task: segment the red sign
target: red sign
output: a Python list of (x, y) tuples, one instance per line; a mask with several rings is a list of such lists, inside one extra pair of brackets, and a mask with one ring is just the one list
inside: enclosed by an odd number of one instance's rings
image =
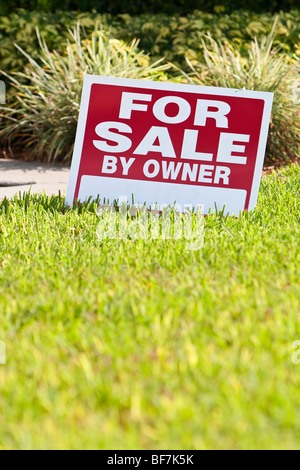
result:
[(199, 86), (102, 77), (87, 75), (84, 83), (80, 114), (66, 202), (71, 205), (75, 199), (83, 201), (89, 197), (113, 200), (126, 198), (131, 201), (132, 194), (135, 202), (154, 204), (204, 205), (205, 214), (211, 209), (221, 210), (225, 204), (225, 212), (238, 214), (240, 210), (253, 209), (256, 204), (265, 149), (272, 102), (272, 93)]

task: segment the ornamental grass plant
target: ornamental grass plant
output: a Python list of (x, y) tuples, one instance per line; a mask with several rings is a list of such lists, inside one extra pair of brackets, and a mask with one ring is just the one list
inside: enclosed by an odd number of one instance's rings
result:
[(185, 75), (189, 82), (200, 85), (273, 92), (274, 96), (266, 155), (266, 160), (276, 162), (293, 161), (299, 157), (299, 108), (300, 96), (299, 92), (300, 78), (299, 58), (287, 54), (282, 51), (279, 45), (274, 45), (277, 21), (275, 20), (271, 33), (259, 42), (256, 38), (250, 43), (247, 52), (243, 54), (233, 43), (216, 41), (209, 33), (202, 42), (204, 61), (200, 62), (187, 60), (191, 70), (191, 74)]
[(11, 104), (6, 107), (0, 107), (0, 115), (3, 119), (0, 130), (1, 148), (11, 156), (35, 160), (41, 160), (50, 162), (58, 160), (68, 162), (71, 157), (76, 130), (83, 79), (86, 73), (136, 79), (168, 80), (164, 72), (170, 67), (161, 60), (151, 63), (149, 55), (138, 49), (138, 40), (133, 40), (130, 44), (114, 38), (109, 31), (103, 31), (98, 25), (90, 36), (85, 35), (83, 28), (78, 24), (76, 28), (70, 32), (70, 38), (63, 54), (57, 51), (51, 52), (37, 29), (37, 33), (40, 46), (40, 61), (35, 60), (16, 44), (16, 46), (29, 61), (23, 72), (8, 74), (2, 72), (8, 82), (13, 86), (15, 91)]

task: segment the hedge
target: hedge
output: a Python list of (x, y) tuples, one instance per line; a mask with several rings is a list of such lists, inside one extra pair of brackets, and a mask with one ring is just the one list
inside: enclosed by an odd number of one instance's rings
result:
[[(115, 37), (129, 42), (134, 38), (140, 38), (140, 48), (151, 54), (153, 60), (163, 57), (182, 68), (186, 66), (185, 57), (199, 61), (202, 53), (201, 38), (209, 31), (213, 37), (223, 40), (227, 39), (235, 44), (242, 50), (255, 37), (260, 38), (270, 33), (275, 16), (269, 13), (258, 14), (248, 11), (235, 11), (230, 14), (215, 14), (196, 11), (183, 17), (177, 14), (171, 15), (164, 14), (131, 16), (127, 14), (115, 16), (111, 15), (101, 15), (94, 11), (90, 13), (68, 12), (45, 13), (34, 11), (20, 10), (7, 16), (0, 16), (0, 69), (6, 72), (19, 71), (24, 67), (26, 60), (15, 48), (14, 43), (18, 44), (32, 56), (38, 59), (38, 44), (35, 30), (38, 26), (50, 49), (62, 50), (66, 43), (68, 35), (67, 29), (75, 26), (78, 20), (85, 27), (88, 35), (93, 29), (96, 21), (106, 26), (110, 26)], [(286, 52), (291, 55), (300, 52), (300, 10), (294, 10), (290, 12), (280, 12), (275, 42), (281, 45)]]

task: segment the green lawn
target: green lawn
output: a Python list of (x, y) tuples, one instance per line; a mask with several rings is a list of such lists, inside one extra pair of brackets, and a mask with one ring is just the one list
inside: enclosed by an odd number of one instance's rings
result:
[(0, 300), (1, 314), (0, 339), (6, 343), (6, 365), (0, 365), (0, 449), (73, 448), (123, 449), (300, 448), (300, 366), (292, 363), (292, 343), (300, 338), (300, 233), (299, 214), (300, 166), (292, 165), (263, 178), (256, 210), (239, 218), (212, 216), (205, 217), (205, 244), (200, 251), (186, 251), (184, 240), (150, 241), (113, 240), (99, 241), (96, 234), (98, 220), (93, 207), (64, 211), (62, 198), (32, 197), (0, 203)]

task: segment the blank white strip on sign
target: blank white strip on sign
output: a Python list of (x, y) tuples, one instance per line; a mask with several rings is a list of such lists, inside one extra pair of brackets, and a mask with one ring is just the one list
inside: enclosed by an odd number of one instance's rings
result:
[(186, 185), (172, 183), (152, 181), (147, 181), (84, 175), (81, 179), (78, 200), (82, 202), (86, 201), (89, 197), (105, 199), (110, 201), (124, 199), (131, 203), (133, 194), (135, 204), (139, 203), (145, 204), (149, 207), (154, 204), (164, 204), (173, 206), (175, 202), (183, 207), (187, 205), (195, 207), (198, 205), (204, 206), (204, 213), (207, 214), (210, 208), (213, 213), (216, 207), (218, 212), (225, 206), (225, 210), (224, 214), (237, 215), (244, 210), (247, 192), (245, 190), (204, 186)]

